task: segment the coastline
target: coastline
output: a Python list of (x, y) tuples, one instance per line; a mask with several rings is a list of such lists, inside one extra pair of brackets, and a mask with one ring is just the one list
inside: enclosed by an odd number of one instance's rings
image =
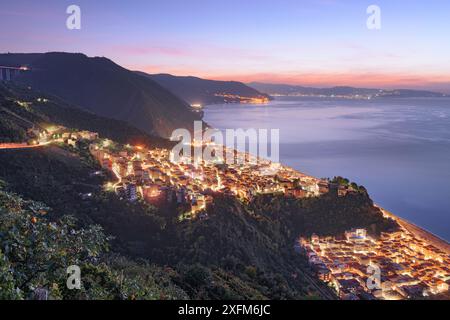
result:
[[(450, 255), (450, 245), (448, 241), (433, 233), (417, 225), (386, 210), (376, 205), (379, 208), (384, 212), (386, 216), (390, 216), (392, 218), (404, 229), (418, 238), (423, 240), (428, 243), (434, 246), (444, 252), (448, 255)], [(292, 170), (309, 177), (315, 178), (315, 177), (307, 173), (283, 164), (280, 158), (280, 163), (283, 167), (287, 167)], [(208, 107), (212, 107), (211, 109), (216, 105), (205, 105), (205, 114), (207, 111)], [(406, 98), (395, 97), (395, 99), (401, 100)], [(447, 99), (450, 97), (441, 97), (438, 99)], [(278, 96), (274, 96), (275, 100), (277, 100)], [(422, 99), (428, 99), (427, 97)], [(291, 97), (289, 96), (283, 96), (286, 97)]]
[(450, 255), (450, 245), (447, 241), (432, 233), (410, 222), (403, 218), (401, 218), (390, 212), (375, 204), (375, 206), (381, 210), (383, 214), (393, 219), (404, 229), (415, 236), (444, 252), (445, 254)]
[[(415, 237), (440, 250), (446, 254), (446, 255), (450, 256), (450, 244), (446, 240), (419, 226), (405, 219), (398, 216), (374, 203), (375, 207), (380, 209), (384, 215), (392, 219), (397, 222), (400, 226), (402, 228), (411, 234)], [(308, 178), (320, 180), (320, 179), (311, 175), (305, 173), (289, 166), (285, 165), (280, 162), (279, 164), (285, 169), (290, 170)], [(244, 153), (249, 154), (248, 151)]]

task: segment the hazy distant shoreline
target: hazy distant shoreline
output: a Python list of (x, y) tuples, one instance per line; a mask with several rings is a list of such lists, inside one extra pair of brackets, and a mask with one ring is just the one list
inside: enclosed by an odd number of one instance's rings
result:
[[(385, 209), (375, 204), (375, 206), (381, 210), (384, 214), (388, 216), (394, 220), (403, 228), (415, 236), (421, 239), (450, 255), (450, 244), (446, 240), (423, 228), (405, 219), (400, 217)], [(290, 169), (300, 173), (301, 174), (311, 176), (305, 173), (304, 172), (286, 165), (280, 162), (282, 166)], [(218, 105), (216, 104), (212, 104), (205, 107)], [(232, 103), (235, 104), (240, 104), (238, 103)], [(402, 99), (401, 97), (397, 99)]]
[[(365, 186), (376, 203), (428, 230), (449, 242), (450, 239), (449, 218), (445, 208), (450, 207), (450, 200), (448, 196), (449, 187), (446, 182), (450, 179), (449, 161), (450, 153), (450, 128), (448, 124), (450, 117), (450, 98), (431, 98), (358, 100), (288, 97), (280, 97), (265, 105), (209, 105), (204, 107), (204, 120), (211, 126), (219, 129), (232, 128), (280, 128), (280, 159), (283, 164), (314, 176), (323, 177), (344, 176)], [(432, 189), (425, 187), (417, 181), (426, 181)]]

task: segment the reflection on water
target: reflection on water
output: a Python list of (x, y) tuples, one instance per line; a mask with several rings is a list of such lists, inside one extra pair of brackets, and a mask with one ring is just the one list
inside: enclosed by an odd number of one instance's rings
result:
[(205, 108), (205, 121), (218, 129), (233, 128), (280, 128), (280, 156), (281, 162), (309, 174), (320, 177), (344, 176), (366, 186), (375, 202), (403, 217), (449, 240), (450, 234), (450, 99), (388, 99), (367, 101), (285, 97), (277, 99), (266, 105), (214, 105)]

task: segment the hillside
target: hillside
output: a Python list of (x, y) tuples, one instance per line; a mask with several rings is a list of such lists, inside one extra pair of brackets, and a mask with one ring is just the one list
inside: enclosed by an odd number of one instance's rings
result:
[(111, 139), (122, 143), (139, 144), (164, 147), (171, 145), (171, 142), (162, 138), (150, 135), (134, 127), (123, 121), (111, 119), (99, 116), (87, 111), (75, 108), (56, 97), (38, 92), (9, 83), (0, 83), (0, 142), (24, 142), (27, 138), (27, 130), (34, 126), (61, 125), (70, 128), (75, 128), (81, 130), (87, 130), (98, 133), (101, 137)]
[[(66, 214), (75, 217), (83, 229), (97, 224), (102, 227), (106, 235), (115, 237), (111, 242), (111, 253), (121, 255), (132, 261), (149, 260), (159, 268), (165, 267), (171, 281), (192, 299), (275, 299), (334, 298), (333, 293), (313, 277), (304, 258), (295, 252), (293, 247), (298, 236), (316, 232), (322, 235), (336, 235), (352, 227), (365, 227), (375, 234), (394, 227), (373, 205), (365, 192), (343, 197), (332, 196), (298, 200), (281, 196), (259, 196), (249, 203), (244, 203), (231, 196), (215, 195), (213, 202), (207, 209), (208, 219), (178, 220), (178, 210), (171, 208), (157, 208), (140, 201), (134, 203), (122, 200), (113, 192), (102, 189), (108, 178), (92, 174), (100, 168), (90, 157), (86, 144), (79, 142), (75, 148), (53, 146), (26, 150), (0, 150), (0, 178), (4, 183), (7, 191), (21, 194), (26, 199), (39, 200), (50, 207), (47, 218), (51, 221), (60, 221)], [(91, 192), (91, 197), (83, 198), (82, 193)]]
[(310, 96), (321, 96), (330, 97), (334, 96), (339, 97), (339, 96), (344, 97), (356, 96), (376, 98), (405, 98), (428, 97), (445, 97), (446, 95), (441, 93), (421, 90), (413, 90), (401, 89), (391, 90), (368, 88), (357, 88), (345, 86), (341, 86), (328, 88), (321, 88), (307, 87), (295, 85), (261, 83), (257, 82), (254, 82), (247, 84), (251, 87), (262, 92), (273, 95)]
[(175, 76), (168, 74), (156, 74), (152, 75), (139, 72), (139, 74), (143, 75), (153, 80), (172, 92), (179, 97), (192, 105), (199, 104), (203, 106), (209, 104), (251, 102), (259, 102), (269, 100), (270, 96), (262, 93), (240, 82), (232, 81), (224, 81), (208, 80), (190, 76)]
[[(210, 212), (211, 218), (205, 221), (200, 220), (180, 222), (176, 218), (177, 212), (159, 210), (142, 202), (130, 203), (119, 199), (114, 193), (104, 192), (100, 187), (104, 182), (101, 177), (90, 175), (99, 168), (82, 158), (82, 153), (63, 150), (55, 147), (16, 151), (0, 150), (0, 179), (4, 181), (8, 192), (20, 193), (25, 199), (39, 200), (50, 207), (46, 218), (50, 221), (60, 221), (67, 215), (75, 217), (83, 229), (96, 224), (101, 226), (105, 234), (114, 238), (111, 242), (110, 253), (123, 256), (133, 263), (142, 259), (149, 260), (159, 268), (164, 267), (171, 282), (185, 292), (192, 299), (300, 299), (308, 297), (321, 297), (314, 287), (322, 285), (308, 276), (303, 259), (292, 250), (292, 237), (285, 235), (275, 220), (259, 218), (251, 215), (247, 208), (232, 198), (218, 198)], [(83, 200), (79, 193), (93, 192), (91, 199)]]
[[(353, 227), (367, 228), (373, 235), (394, 228), (392, 221), (385, 219), (364, 191), (342, 197), (332, 194), (315, 198), (296, 199), (282, 195), (258, 196), (248, 202), (239, 200), (233, 196), (217, 193), (212, 196), (212, 201), (205, 209), (206, 219), (179, 220), (180, 212), (175, 204), (156, 208), (144, 201), (128, 201), (104, 186), (114, 178), (91, 157), (88, 141), (80, 140), (71, 146), (61, 143), (30, 149), (0, 149), (0, 231), (8, 235), (0, 237), (0, 296), (30, 299), (43, 290), (55, 299), (279, 299), (336, 299), (335, 294), (312, 274), (305, 258), (294, 250), (294, 244), (300, 235), (337, 235)], [(26, 132), (27, 127), (59, 123), (75, 129), (102, 130), (111, 137), (125, 131), (117, 137), (127, 144), (127, 133), (144, 134), (121, 121), (106, 119), (69, 106), (53, 96), (42, 95), (30, 89), (3, 84), (0, 88), (1, 115), (0, 140), (20, 141), (20, 135)], [(81, 254), (72, 257), (67, 262), (82, 265), (88, 285), (76, 294), (54, 288), (63, 288), (65, 259), (73, 237), (54, 236), (69, 233), (77, 235), (77, 250)], [(8, 249), (11, 239), (20, 240), (20, 255), (27, 255), (27, 264), (18, 258), (16, 252)], [(33, 242), (26, 241), (31, 231), (35, 237)]]
[(24, 72), (14, 80), (18, 82), (43, 92), (54, 95), (77, 107), (84, 109), (101, 116), (124, 121), (149, 134), (157, 134), (167, 138), (175, 128), (191, 128), (194, 120), (199, 120), (199, 114), (192, 112), (189, 105), (152, 80), (125, 69), (105, 57), (88, 57), (82, 54), (62, 53), (46, 53), (44, 54), (0, 54), (0, 65), (15, 66), (29, 66), (31, 71)]
[[(80, 227), (74, 217), (64, 216), (57, 218), (48, 213), (49, 208), (41, 202), (26, 200), (15, 194), (3, 190), (0, 184), (0, 300), (88, 300), (181, 299), (187, 299), (187, 294), (172, 281), (166, 270), (143, 261), (136, 262), (109, 252), (109, 240), (98, 225)], [(83, 279), (78, 290), (68, 290), (66, 286), (66, 265), (78, 265), (83, 271)]]

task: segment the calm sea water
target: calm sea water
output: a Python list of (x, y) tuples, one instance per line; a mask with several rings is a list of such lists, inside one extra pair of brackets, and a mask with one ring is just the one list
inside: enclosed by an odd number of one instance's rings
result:
[(266, 105), (214, 105), (205, 107), (205, 121), (214, 127), (220, 129), (233, 128), (280, 128), (280, 162), (317, 177), (330, 177), (341, 175), (367, 187), (371, 196), (375, 202), (398, 215), (450, 241), (450, 99), (444, 98), (374, 100), (370, 101), (283, 97), (277, 99)]

